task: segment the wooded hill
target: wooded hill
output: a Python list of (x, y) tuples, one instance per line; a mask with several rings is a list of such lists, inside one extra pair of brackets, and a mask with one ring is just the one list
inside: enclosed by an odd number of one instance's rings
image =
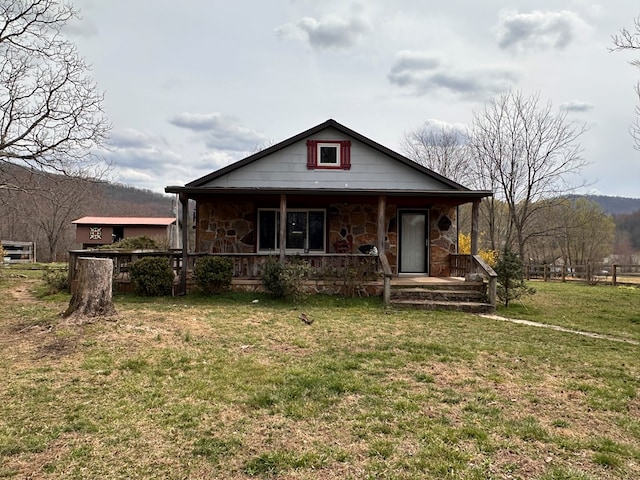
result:
[(582, 197), (599, 204), (605, 213), (615, 216), (629, 214), (636, 212), (640, 212), (640, 198), (633, 198), (613, 196), (591, 195), (584, 195)]
[(79, 247), (75, 242), (75, 227), (71, 224), (72, 220), (85, 216), (120, 216), (165, 217), (173, 216), (172, 205), (174, 197), (115, 183), (79, 179), (65, 176), (11, 168), (5, 163), (0, 171), (0, 185), (5, 185), (0, 190), (0, 238), (3, 240), (36, 242), (37, 260), (45, 262), (57, 260), (66, 260), (68, 250)]

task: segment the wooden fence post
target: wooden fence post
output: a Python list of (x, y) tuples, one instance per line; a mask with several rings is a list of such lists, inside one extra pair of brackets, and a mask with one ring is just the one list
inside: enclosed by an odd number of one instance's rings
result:
[(615, 286), (616, 286), (617, 282), (617, 266), (615, 263), (612, 267), (612, 285)]

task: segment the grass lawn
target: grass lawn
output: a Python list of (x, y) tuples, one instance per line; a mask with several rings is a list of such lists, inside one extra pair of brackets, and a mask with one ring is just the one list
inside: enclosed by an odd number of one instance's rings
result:
[[(296, 479), (625, 479), (640, 478), (640, 346), (492, 320), (461, 313), (385, 310), (378, 299), (311, 298), (299, 306), (273, 301), (261, 295), (143, 299), (132, 296), (116, 296), (117, 321), (72, 327), (61, 325), (58, 315), (69, 303), (69, 296), (38, 297), (39, 281), (2, 272), (0, 287), (0, 478), (100, 478), (227, 479), (277, 478)], [(632, 339), (640, 339), (640, 290), (535, 282), (538, 294), (498, 314)], [(308, 326), (297, 318), (302, 311), (315, 322)]]

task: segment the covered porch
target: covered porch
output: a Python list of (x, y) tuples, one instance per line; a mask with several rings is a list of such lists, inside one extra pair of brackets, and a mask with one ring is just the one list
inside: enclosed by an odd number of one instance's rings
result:
[[(320, 255), (304, 254), (298, 257), (311, 265), (311, 273), (304, 283), (309, 292), (358, 296), (381, 296), (387, 305), (393, 302), (393, 294), (403, 290), (427, 289), (461, 291), (465, 286), (482, 284), (487, 302), (495, 307), (495, 274), (478, 256), (453, 254), (450, 258), (450, 268), (452, 275), (447, 277), (435, 277), (416, 274), (399, 276), (392, 273), (385, 256), (366, 254), (324, 254)], [(188, 293), (195, 287), (193, 272), (198, 259), (212, 254), (231, 258), (234, 266), (232, 288), (243, 291), (262, 291), (261, 267), (270, 255), (227, 253), (211, 254), (207, 253), (187, 253), (185, 262), (182, 250), (159, 251), (151, 250), (76, 250), (69, 252), (69, 283), (71, 292), (75, 292), (78, 258), (84, 257), (111, 258), (114, 264), (114, 290), (119, 291), (131, 291), (131, 283), (129, 273), (131, 264), (147, 256), (165, 257), (173, 269), (175, 278), (173, 294), (178, 295)]]
[[(478, 219), (480, 202), (487, 192), (431, 192), (427, 195), (414, 192), (393, 192), (382, 195), (377, 192), (318, 192), (314, 195), (297, 191), (279, 192), (230, 192), (218, 189), (192, 190), (182, 187), (178, 193), (182, 210), (182, 225), (189, 225), (190, 216), (188, 208), (189, 200), (195, 200), (197, 207), (194, 217), (195, 245), (189, 245), (189, 230), (182, 228), (180, 262), (188, 268), (178, 270), (177, 292), (187, 293), (191, 269), (200, 255), (222, 255), (234, 259), (234, 289), (253, 289), (260, 278), (261, 265), (268, 256), (276, 257), (282, 262), (293, 256), (311, 265), (310, 290), (325, 293), (341, 292), (383, 296), (385, 303), (390, 303), (392, 285), (404, 282), (436, 282), (436, 278), (462, 281), (472, 273), (486, 278), (490, 300), (495, 305), (494, 273), (478, 256)], [(457, 254), (458, 205), (471, 202), (471, 254), (466, 256)], [(309, 225), (299, 239), (295, 237), (295, 220), (305, 220), (305, 212), (319, 212), (320, 234), (314, 238)], [(275, 227), (265, 228), (265, 219), (274, 219)], [(314, 220), (307, 214), (308, 224)]]

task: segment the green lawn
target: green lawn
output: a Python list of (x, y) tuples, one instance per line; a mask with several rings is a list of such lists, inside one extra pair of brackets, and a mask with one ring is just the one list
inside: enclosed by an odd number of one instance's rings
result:
[[(640, 478), (640, 346), (492, 320), (468, 314), (386, 310), (377, 299), (313, 298), (298, 306), (269, 300), (261, 295), (144, 299), (128, 296), (115, 297), (119, 320), (74, 327), (62, 326), (57, 315), (67, 306), (69, 297), (36, 298), (37, 280), (8, 277), (0, 279), (0, 442), (0, 478), (125, 478), (458, 479), (561, 479)], [(536, 283), (537, 295), (498, 314), (634, 339), (640, 339), (640, 290)], [(297, 318), (302, 311), (315, 321), (308, 327)]]
[(624, 286), (593, 286), (581, 283), (570, 283), (533, 281), (528, 283), (537, 290), (537, 294), (523, 299), (507, 309), (499, 308), (497, 313), (506, 317), (524, 319), (561, 326), (573, 329), (605, 334), (640, 341), (640, 287)]

